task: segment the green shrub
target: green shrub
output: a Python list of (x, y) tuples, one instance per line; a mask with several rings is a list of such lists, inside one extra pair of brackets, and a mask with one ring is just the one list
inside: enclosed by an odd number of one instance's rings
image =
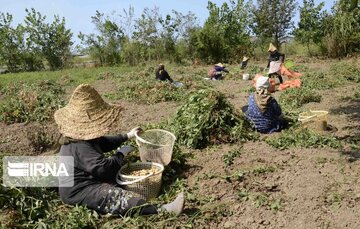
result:
[(216, 144), (251, 139), (255, 138), (255, 133), (251, 130), (250, 125), (240, 113), (235, 112), (234, 108), (226, 99), (224, 95), (217, 91), (210, 89), (204, 89), (193, 93), (188, 99), (186, 103), (177, 111), (174, 118), (169, 121), (168, 126), (176, 135), (178, 143), (195, 148), (203, 148), (210, 144)]
[(301, 87), (299, 88), (291, 88), (284, 91), (282, 93), (280, 96), (279, 101), (281, 107), (287, 110), (290, 110), (299, 108), (304, 104), (312, 102), (320, 102), (321, 100), (321, 95), (317, 93), (316, 92), (316, 91), (306, 87)]
[(311, 147), (322, 147), (327, 146), (333, 148), (340, 148), (341, 144), (339, 140), (332, 136), (324, 135), (319, 134), (310, 130), (299, 128), (301, 129), (290, 128), (290, 129), (283, 131), (280, 136), (276, 137), (266, 138), (266, 142), (270, 145), (281, 150), (299, 146), (308, 148)]
[(308, 89), (317, 90), (330, 89), (343, 85), (344, 82), (342, 78), (332, 76), (323, 72), (311, 72), (304, 74), (301, 78), (302, 86), (308, 88)]
[(340, 62), (342, 63), (338, 63), (331, 65), (330, 70), (330, 72), (333, 76), (334, 77), (345, 79), (349, 81), (354, 81), (352, 82), (360, 83), (360, 66), (359, 68), (357, 64), (352, 64), (345, 62)]
[(5, 99), (0, 105), (0, 120), (8, 124), (33, 121), (37, 121), (41, 122), (52, 118), (54, 111), (65, 104), (62, 98), (64, 92), (60, 85), (53, 81), (41, 81), (36, 83), (17, 83), (6, 88), (3, 92)]

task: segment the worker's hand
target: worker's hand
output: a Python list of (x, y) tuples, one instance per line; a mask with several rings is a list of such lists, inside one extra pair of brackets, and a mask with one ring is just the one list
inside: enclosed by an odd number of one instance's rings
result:
[(128, 139), (131, 139), (135, 137), (135, 133), (138, 132), (143, 132), (143, 131), (140, 127), (136, 127), (134, 128), (129, 132), (127, 134)]
[(122, 153), (124, 156), (125, 157), (131, 152), (135, 150), (135, 148), (131, 146), (122, 146), (121, 148), (117, 148), (117, 150), (116, 150), (118, 153)]

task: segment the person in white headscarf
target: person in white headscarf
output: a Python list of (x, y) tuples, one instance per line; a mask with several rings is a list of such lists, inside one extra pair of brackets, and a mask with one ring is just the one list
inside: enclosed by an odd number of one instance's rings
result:
[(268, 90), (270, 86), (269, 78), (264, 76), (260, 76), (256, 82), (256, 92), (250, 95), (248, 101), (248, 106), (247, 110), (245, 114), (247, 118), (254, 126), (256, 130), (262, 133), (270, 133), (280, 131), (287, 126), (286, 121), (281, 117), (282, 113), (281, 109), (279, 105), (275, 99)]

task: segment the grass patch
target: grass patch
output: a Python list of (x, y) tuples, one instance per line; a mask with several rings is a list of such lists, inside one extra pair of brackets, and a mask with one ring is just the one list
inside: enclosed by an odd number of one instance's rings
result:
[(55, 111), (66, 103), (63, 99), (64, 92), (61, 86), (54, 81), (47, 81), (41, 81), (34, 83), (16, 83), (8, 86), (2, 92), (5, 97), (4, 101), (1, 102), (0, 107), (0, 120), (8, 124), (35, 121), (42, 122), (51, 119)]
[(300, 108), (303, 105), (312, 102), (320, 102), (321, 100), (321, 95), (317, 93), (316, 92), (316, 91), (309, 88), (303, 87), (299, 87), (301, 88), (290, 88), (282, 92), (279, 99), (280, 106), (286, 110), (291, 110)]
[(337, 149), (341, 147), (341, 142), (336, 138), (332, 136), (326, 135), (322, 135), (310, 130), (301, 128), (300, 129), (290, 128), (290, 129), (283, 131), (280, 136), (276, 137), (271, 137), (266, 139), (266, 143), (274, 147), (282, 150), (295, 147), (303, 147), (307, 148), (314, 147), (314, 148), (319, 147), (324, 147), (326, 146)]
[(354, 64), (346, 62), (340, 62), (342, 63), (338, 63), (331, 65), (330, 70), (330, 71), (333, 76), (333, 77), (345, 79), (345, 80), (354, 82), (359, 83), (360, 83), (360, 66), (359, 68), (358, 64)]
[(177, 87), (167, 81), (159, 81), (155, 79), (155, 75), (151, 72), (155, 71), (151, 68), (142, 71), (123, 74), (119, 80), (117, 92), (113, 93), (105, 94), (105, 97), (112, 99), (123, 99), (131, 101), (136, 102), (147, 104), (153, 104), (161, 102), (172, 101), (181, 101), (185, 100), (192, 91), (196, 91), (200, 89), (206, 88), (212, 86), (207, 82), (198, 77), (182, 77), (178, 80), (184, 85), (181, 87)]
[(330, 73), (318, 72), (308, 72), (301, 77), (302, 87), (306, 87), (307, 89), (316, 90), (322, 90), (335, 88), (340, 86), (344, 84), (344, 80), (340, 77), (334, 77), (329, 74)]

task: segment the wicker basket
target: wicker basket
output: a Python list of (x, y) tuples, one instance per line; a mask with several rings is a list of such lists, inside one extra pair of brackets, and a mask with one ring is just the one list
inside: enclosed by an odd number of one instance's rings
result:
[[(160, 192), (162, 177), (162, 173), (164, 169), (164, 166), (158, 163), (148, 162), (137, 162), (139, 163), (128, 164), (122, 167), (119, 171), (117, 175), (116, 180), (118, 184), (123, 186), (127, 190), (137, 193), (141, 197), (147, 201), (158, 196)], [(156, 170), (156, 172), (150, 172), (149, 174), (142, 176), (128, 175), (135, 171), (140, 171), (142, 170)]]
[(327, 130), (327, 117), (328, 113), (327, 111), (323, 111), (321, 110), (317, 111), (309, 110), (311, 111), (300, 113), (299, 116), (298, 121), (300, 121), (303, 127), (304, 127), (317, 131), (323, 131)]
[(139, 147), (141, 161), (149, 161), (159, 163), (163, 165), (168, 165), (171, 160), (173, 151), (173, 147), (176, 139), (175, 135), (168, 131), (160, 129), (150, 129), (152, 130), (147, 130), (139, 136), (140, 135), (135, 134), (136, 138), (136, 142)]

